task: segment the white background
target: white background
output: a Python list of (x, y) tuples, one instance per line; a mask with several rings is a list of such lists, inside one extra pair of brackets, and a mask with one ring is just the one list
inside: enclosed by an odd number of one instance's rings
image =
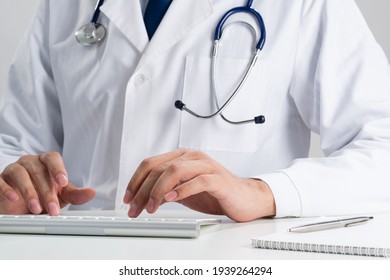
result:
[[(19, 42), (30, 22), (33, 16), (39, 0), (0, 0), (0, 7), (1, 14), (0, 21), (0, 78), (0, 98), (5, 90), (5, 84), (7, 76), (8, 67)], [(360, 8), (377, 40), (385, 50), (388, 58), (390, 58), (390, 35), (389, 31), (390, 23), (390, 0), (355, 0)], [(322, 156), (319, 146), (319, 140), (318, 136), (313, 135), (311, 152), (311, 156)]]

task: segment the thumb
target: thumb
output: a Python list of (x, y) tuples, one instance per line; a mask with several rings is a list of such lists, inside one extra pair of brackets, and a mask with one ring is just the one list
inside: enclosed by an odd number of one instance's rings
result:
[(67, 204), (80, 205), (85, 203), (91, 200), (95, 197), (96, 193), (94, 189), (90, 188), (77, 188), (74, 184), (70, 183), (65, 187), (61, 188), (59, 194), (59, 201), (61, 208), (67, 205)]

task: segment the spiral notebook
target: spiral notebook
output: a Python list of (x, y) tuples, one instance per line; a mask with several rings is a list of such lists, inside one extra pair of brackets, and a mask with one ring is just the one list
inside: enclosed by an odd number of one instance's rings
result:
[[(257, 248), (279, 250), (310, 252), (334, 254), (379, 257), (390, 257), (390, 221), (389, 216), (376, 217), (371, 221), (363, 225), (326, 230), (321, 231), (304, 233), (288, 232), (288, 228), (281, 232), (252, 239), (252, 246)], [(300, 225), (296, 223), (294, 226)]]

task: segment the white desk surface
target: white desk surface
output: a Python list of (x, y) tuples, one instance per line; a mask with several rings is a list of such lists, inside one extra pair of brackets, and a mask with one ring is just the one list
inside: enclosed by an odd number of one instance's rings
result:
[[(202, 229), (199, 238), (193, 239), (169, 238), (121, 237), (93, 236), (40, 235), (16, 234), (0, 234), (0, 259), (5, 260), (100, 260), (204, 260), (232, 260), (236, 259), (275, 260), (303, 260), (364, 259), (374, 259), (365, 257), (312, 253), (269, 250), (254, 248), (250, 245), (252, 238), (280, 231), (294, 225), (300, 224), (308, 219), (263, 219), (246, 223), (236, 223), (224, 217), (218, 217), (222, 219), (222, 223), (218, 225), (207, 226)], [(153, 215), (160, 217), (205, 217), (201, 214), (194, 211), (162, 210)], [(96, 215), (112, 215), (114, 212), (93, 212)], [(85, 214), (90, 216), (92, 211)]]

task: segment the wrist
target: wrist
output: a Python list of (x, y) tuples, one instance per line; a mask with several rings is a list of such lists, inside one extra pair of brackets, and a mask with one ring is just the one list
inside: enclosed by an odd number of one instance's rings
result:
[(238, 222), (246, 222), (265, 217), (272, 217), (276, 215), (276, 209), (274, 197), (272, 192), (268, 185), (264, 181), (257, 179), (248, 178), (244, 179), (240, 179), (241, 183), (236, 186), (240, 186), (237, 189), (237, 195), (241, 198), (237, 201), (236, 199), (230, 207), (223, 207), (225, 210), (225, 215)]
[(274, 197), (272, 191), (266, 182), (263, 181), (259, 179), (251, 178), (247, 180), (249, 180), (250, 181), (251, 187), (254, 191), (254, 194), (253, 199), (258, 202), (257, 203), (257, 216), (256, 218), (268, 217), (272, 217), (276, 215), (276, 206)]

